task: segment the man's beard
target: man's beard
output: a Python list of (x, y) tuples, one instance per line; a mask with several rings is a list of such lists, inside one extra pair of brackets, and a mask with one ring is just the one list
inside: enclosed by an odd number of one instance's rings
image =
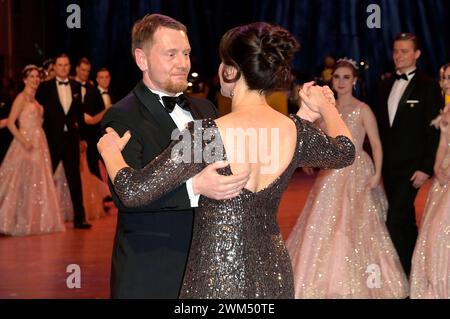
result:
[(170, 80), (169, 81), (165, 83), (164, 88), (167, 92), (176, 94), (177, 93), (182, 92), (186, 90), (188, 86), (188, 81), (186, 80), (182, 82), (176, 82), (176, 83)]

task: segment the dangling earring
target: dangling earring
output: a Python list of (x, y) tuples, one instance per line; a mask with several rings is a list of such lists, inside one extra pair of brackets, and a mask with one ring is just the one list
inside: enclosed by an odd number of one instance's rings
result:
[(231, 90), (230, 95), (231, 98), (235, 97), (234, 96), (234, 90)]
[(353, 82), (353, 90), (356, 91), (356, 82)]

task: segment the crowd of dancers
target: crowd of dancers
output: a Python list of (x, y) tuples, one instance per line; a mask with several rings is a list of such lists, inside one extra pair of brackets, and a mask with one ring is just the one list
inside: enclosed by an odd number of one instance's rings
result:
[[(232, 100), (232, 112), (219, 119), (211, 102), (183, 97), (189, 66), (189, 46), (183, 25), (169, 17), (150, 15), (137, 22), (133, 30), (133, 47), (136, 63), (143, 73), (143, 79), (127, 97), (118, 102), (109, 94), (110, 74), (106, 68), (98, 70), (95, 87), (89, 80), (91, 64), (85, 57), (77, 63), (75, 77), (70, 79), (70, 59), (62, 53), (49, 64), (44, 82), (41, 68), (30, 64), (23, 69), (22, 77), (25, 88), (15, 98), (8, 119), (1, 119), (0, 126), (9, 129), (14, 137), (0, 168), (0, 233), (7, 235), (27, 235), (65, 231), (65, 221), (72, 220), (75, 228), (89, 229), (88, 220), (105, 215), (104, 201), (112, 195), (120, 211), (113, 258), (111, 293), (115, 298), (292, 298), (450, 298), (450, 199), (448, 193), (450, 177), (450, 103), (450, 63), (442, 67), (439, 83), (421, 73), (416, 66), (422, 52), (417, 37), (403, 32), (393, 42), (393, 58), (397, 71), (381, 83), (377, 104), (370, 106), (354, 97), (354, 87), (358, 80), (358, 63), (347, 58), (339, 59), (330, 70), (332, 94), (307, 82), (300, 91), (299, 112), (289, 118), (273, 111), (264, 100), (267, 93), (290, 87), (290, 63), (298, 44), (288, 31), (265, 23), (257, 23), (232, 29), (225, 34), (220, 45), (222, 63), (219, 69), (222, 94)], [(211, 141), (223, 140), (222, 160), (229, 160), (226, 150), (232, 145), (223, 134), (227, 128), (278, 127), (283, 137), (279, 153), (288, 154), (274, 175), (261, 174), (261, 166), (206, 162), (180, 165), (174, 161), (170, 137), (159, 125), (181, 129), (192, 120), (213, 137), (203, 148)], [(321, 168), (300, 215), (285, 243), (282, 239), (276, 221), (279, 200), (297, 166), (309, 174), (316, 168)], [(414, 203), (417, 191), (429, 178), (433, 178), (421, 221), (416, 221)], [(145, 51), (163, 50), (166, 45), (176, 61), (169, 62)], [(141, 34), (151, 37), (159, 31), (160, 44), (157, 40), (147, 49)], [(370, 143), (372, 158), (363, 150), (366, 136)], [(230, 180), (217, 181), (216, 169)], [(114, 186), (108, 190), (105, 167)], [(100, 121), (108, 132), (102, 139)], [(170, 248), (161, 242), (173, 237)], [(195, 135), (194, 125), (188, 125), (189, 134)], [(177, 98), (169, 109), (171, 94)], [(97, 149), (98, 139), (105, 166)]]

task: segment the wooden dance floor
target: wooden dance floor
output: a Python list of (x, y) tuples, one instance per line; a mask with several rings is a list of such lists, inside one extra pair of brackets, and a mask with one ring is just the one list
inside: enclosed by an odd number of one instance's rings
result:
[[(0, 236), (0, 299), (19, 298), (60, 298), (64, 299), (83, 298), (109, 298), (109, 287), (110, 261), (114, 235), (117, 211), (113, 210), (106, 217), (92, 222), (93, 226), (92, 230), (74, 230), (69, 222), (65, 232), (38, 236), (18, 237), (10, 237)], [(315, 177), (308, 177), (299, 170), (294, 176), (282, 200), (279, 213), (279, 221), (283, 237), (286, 238), (294, 225), (302, 209), (309, 190), (313, 183)], [(81, 287), (71, 289), (67, 288), (66, 279), (73, 272), (66, 272), (67, 265), (78, 264), (81, 270)], [(419, 193), (416, 204), (419, 217), (422, 212), (429, 186), (429, 182)]]

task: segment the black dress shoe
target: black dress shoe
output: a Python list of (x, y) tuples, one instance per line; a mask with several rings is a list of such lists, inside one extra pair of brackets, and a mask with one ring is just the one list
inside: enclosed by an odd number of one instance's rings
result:
[(91, 224), (85, 223), (76, 223), (78, 224), (74, 224), (74, 228), (79, 229), (89, 229), (93, 226)]
[(113, 201), (112, 197), (108, 195), (108, 197), (107, 195), (104, 199), (103, 197), (103, 203), (108, 202), (112, 202)]

